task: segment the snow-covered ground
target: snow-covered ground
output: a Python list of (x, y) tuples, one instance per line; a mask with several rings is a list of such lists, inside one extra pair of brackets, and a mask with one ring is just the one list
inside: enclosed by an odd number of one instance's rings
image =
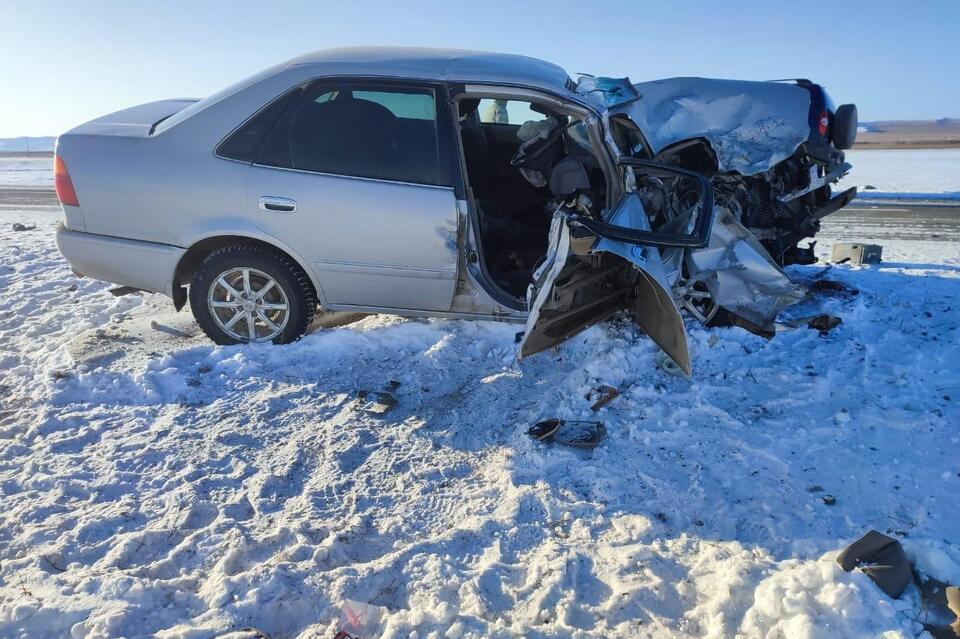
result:
[(53, 159), (49, 156), (38, 156), (16, 155), (8, 156), (0, 155), (0, 188), (53, 188), (54, 177), (53, 172)]
[[(858, 292), (825, 289), (789, 312), (796, 317), (829, 311), (844, 323), (825, 337), (807, 328), (782, 333), (769, 342), (739, 330), (689, 327), (695, 372), (691, 382), (658, 369), (658, 350), (625, 319), (594, 327), (554, 352), (515, 362), (514, 325), (374, 316), (342, 328), (317, 330), (290, 346), (215, 347), (197, 335), (188, 315), (174, 316), (162, 296), (111, 296), (104, 284), (73, 277), (51, 238), (56, 212), (0, 213), (0, 527), (0, 637), (205, 637), (256, 626), (273, 638), (331, 638), (344, 599), (368, 602), (385, 608), (382, 637), (916, 637), (925, 614), (913, 586), (899, 601), (888, 598), (863, 573), (842, 573), (833, 560), (838, 549), (871, 528), (899, 537), (921, 573), (960, 583), (960, 241), (885, 241), (885, 264), (867, 268), (816, 266), (792, 269), (798, 280), (837, 282)], [(548, 416), (603, 420), (608, 438), (592, 453), (531, 441), (524, 432), (531, 423)], [(399, 406), (380, 418), (356, 410), (355, 391), (380, 387), (397, 380)], [(594, 414), (585, 395), (600, 384), (618, 386), (622, 395)], [(13, 221), (37, 221), (36, 232), (12, 232)]]
[(960, 149), (907, 149), (885, 150), (855, 150), (846, 151), (847, 160), (853, 165), (852, 171), (834, 188), (839, 191), (857, 185), (861, 197), (915, 198), (960, 199)]

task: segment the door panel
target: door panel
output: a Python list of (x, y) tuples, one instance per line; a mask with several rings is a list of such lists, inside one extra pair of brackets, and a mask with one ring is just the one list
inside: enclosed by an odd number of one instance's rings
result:
[[(452, 188), (411, 184), (306, 172), (253, 165), (249, 171), (247, 206), (264, 231), (285, 241), (313, 266), (322, 288), (322, 300), (328, 305), (372, 306), (406, 309), (448, 311), (451, 306), (456, 278), (457, 260), (456, 199)], [(283, 198), (296, 202), (295, 212), (261, 210), (260, 201), (262, 197)]]
[[(561, 209), (555, 214), (551, 228), (548, 253), (544, 263), (534, 274), (534, 281), (528, 292), (529, 317), (520, 349), (521, 358), (557, 345), (622, 309), (629, 310), (634, 320), (688, 376), (692, 372), (684, 324), (671, 294), (660, 252), (658, 248), (595, 237), (570, 221), (571, 214)], [(606, 223), (649, 231), (649, 223), (638, 196), (625, 197)]]

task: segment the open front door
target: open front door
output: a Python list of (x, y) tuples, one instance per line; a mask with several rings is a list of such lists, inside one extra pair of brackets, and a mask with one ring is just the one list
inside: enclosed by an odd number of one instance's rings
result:
[[(535, 273), (527, 295), (529, 315), (519, 354), (521, 358), (555, 346), (622, 309), (628, 310), (641, 328), (689, 375), (691, 368), (685, 330), (678, 308), (670, 293), (660, 253), (656, 247), (599, 237), (577, 222), (578, 215), (558, 208), (552, 223), (547, 257)], [(632, 194), (623, 198), (606, 223), (616, 227), (650, 231), (649, 222), (639, 198)]]
[(618, 281), (624, 266), (617, 260), (604, 260), (602, 255), (589, 251), (597, 238), (590, 233), (578, 238), (572, 238), (567, 212), (558, 208), (552, 222), (546, 259), (533, 275), (534, 280), (527, 292), (528, 317), (525, 334), (519, 346), (521, 358), (555, 346), (609, 316), (624, 307), (629, 285)]

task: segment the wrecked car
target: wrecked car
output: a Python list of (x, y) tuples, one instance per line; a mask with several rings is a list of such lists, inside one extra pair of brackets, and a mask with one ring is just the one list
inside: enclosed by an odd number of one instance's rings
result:
[(78, 274), (170, 296), (179, 311), (188, 301), (200, 327), (218, 344), (295, 341), (306, 331), (317, 309), (526, 322), (519, 354), (524, 357), (553, 346), (622, 309), (689, 375), (691, 369), (681, 309), (704, 323), (734, 323), (759, 332), (769, 331), (776, 314), (801, 294), (780, 267), (814, 260), (812, 249), (798, 244), (816, 233), (820, 219), (851, 201), (853, 190), (834, 196), (829, 187), (849, 169), (842, 151), (852, 145), (857, 125), (853, 104), (835, 108), (823, 88), (808, 81), (747, 82), (681, 78), (634, 84), (630, 80), (585, 76), (575, 83), (559, 66), (522, 56), (452, 50), (366, 48), (325, 50), (292, 59), (203, 100), (168, 100), (137, 106), (88, 122), (59, 137), (55, 159), (55, 184), (65, 217), (57, 232), (58, 247)]

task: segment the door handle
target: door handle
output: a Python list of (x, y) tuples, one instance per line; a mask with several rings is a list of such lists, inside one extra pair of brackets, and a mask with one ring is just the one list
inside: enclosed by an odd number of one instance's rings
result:
[(290, 198), (271, 196), (263, 196), (259, 198), (259, 207), (262, 211), (271, 212), (291, 213), (295, 211), (297, 207), (296, 201)]

